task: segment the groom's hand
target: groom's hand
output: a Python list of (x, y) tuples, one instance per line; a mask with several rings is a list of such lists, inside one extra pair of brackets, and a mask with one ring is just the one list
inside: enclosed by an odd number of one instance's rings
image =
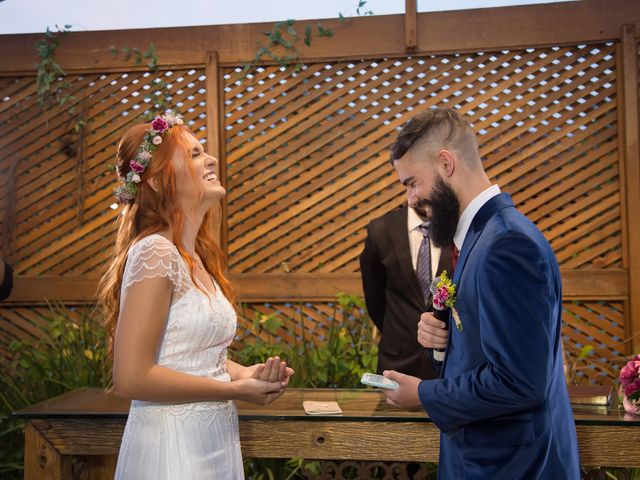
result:
[(446, 349), (448, 341), (448, 330), (445, 323), (438, 319), (430, 312), (423, 312), (418, 323), (417, 334), (417, 340), (419, 344), (426, 348), (441, 349)]
[(387, 398), (387, 404), (407, 410), (421, 410), (423, 407), (418, 394), (418, 387), (421, 381), (419, 378), (407, 375), (391, 370), (386, 370), (382, 373), (385, 377), (395, 381), (399, 384), (399, 388), (395, 390), (387, 389), (381, 389)]

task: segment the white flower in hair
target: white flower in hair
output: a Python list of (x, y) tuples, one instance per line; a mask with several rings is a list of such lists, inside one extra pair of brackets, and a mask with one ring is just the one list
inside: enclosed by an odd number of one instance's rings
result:
[(155, 146), (160, 145), (162, 142), (162, 138), (158, 135), (154, 137), (152, 141)]
[(141, 177), (136, 173), (132, 175), (131, 180), (132, 182), (136, 183), (136, 184), (141, 182)]
[(180, 114), (173, 114), (175, 113), (169, 111), (164, 115), (164, 119), (167, 121), (169, 125), (176, 125), (176, 124), (180, 125), (184, 123)]

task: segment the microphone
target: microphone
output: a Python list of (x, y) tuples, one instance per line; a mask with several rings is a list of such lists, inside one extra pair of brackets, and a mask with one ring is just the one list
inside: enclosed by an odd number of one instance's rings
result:
[[(447, 280), (446, 270), (441, 273), (443, 278), (439, 277), (434, 278), (430, 286), (430, 291), (432, 295), (433, 313), (437, 319), (445, 323), (445, 328), (449, 329), (450, 309), (447, 304), (447, 300), (449, 297), (449, 293), (447, 289), (441, 285), (443, 279)], [(444, 349), (434, 349), (435, 352), (444, 352)]]

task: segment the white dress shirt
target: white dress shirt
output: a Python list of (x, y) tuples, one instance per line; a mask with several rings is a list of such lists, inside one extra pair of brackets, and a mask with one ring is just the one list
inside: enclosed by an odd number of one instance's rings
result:
[(463, 211), (460, 217), (454, 237), (454, 243), (457, 249), (461, 250), (465, 239), (473, 219), (482, 206), (492, 198), (502, 193), (497, 185), (492, 185), (474, 198)]
[[(417, 260), (419, 249), (423, 239), (423, 235), (419, 228), (424, 222), (412, 208), (408, 208), (408, 229), (410, 249), (413, 268), (415, 272), (417, 265)], [(441, 250), (434, 246), (432, 242), (430, 242), (431, 260), (431, 268), (432, 276), (435, 275), (440, 258)]]

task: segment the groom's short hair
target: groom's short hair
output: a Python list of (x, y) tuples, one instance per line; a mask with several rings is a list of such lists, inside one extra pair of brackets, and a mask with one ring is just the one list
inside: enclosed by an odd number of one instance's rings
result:
[(419, 113), (413, 117), (403, 126), (391, 148), (390, 161), (392, 165), (409, 151), (415, 148), (424, 148), (427, 154), (434, 154), (441, 149), (449, 149), (454, 150), (461, 155), (463, 160), (472, 162), (479, 158), (478, 147), (476, 136), (471, 127), (456, 111), (448, 108), (432, 108)]

